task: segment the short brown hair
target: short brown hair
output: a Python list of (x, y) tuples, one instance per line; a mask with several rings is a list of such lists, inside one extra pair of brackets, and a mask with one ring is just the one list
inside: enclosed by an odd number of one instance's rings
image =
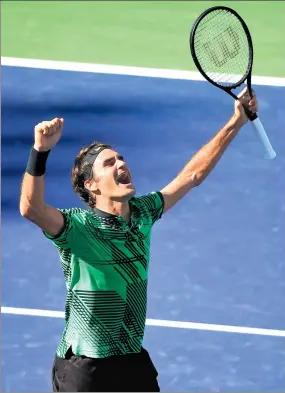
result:
[[(74, 163), (71, 173), (71, 179), (73, 188), (75, 192), (79, 195), (80, 199), (92, 208), (96, 206), (96, 200), (95, 196), (90, 193), (88, 189), (85, 189), (84, 182), (92, 178), (92, 172), (91, 167), (92, 169), (93, 164), (87, 161), (84, 162), (84, 159), (87, 153), (94, 147), (107, 147), (112, 148), (108, 145), (103, 143), (97, 142), (93, 142), (87, 147), (82, 148), (76, 157)], [(91, 175), (89, 179), (85, 175), (91, 171)]]

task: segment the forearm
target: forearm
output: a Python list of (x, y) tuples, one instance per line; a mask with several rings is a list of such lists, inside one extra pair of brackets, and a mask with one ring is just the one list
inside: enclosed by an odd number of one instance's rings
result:
[(30, 218), (35, 215), (40, 213), (44, 208), (45, 204), (44, 197), (44, 177), (46, 162), (49, 152), (41, 152), (33, 148), (30, 153), (30, 154), (25, 174), (24, 175), (21, 187), (20, 204), (20, 211), (22, 215)]
[(63, 119), (56, 118), (51, 121), (46, 121), (38, 124), (35, 128), (35, 142), (34, 146), (31, 150), (25, 174), (24, 175), (21, 187), (20, 204), (20, 214), (34, 223), (44, 231), (54, 236), (58, 235), (62, 230), (64, 226), (64, 218), (61, 212), (57, 209), (45, 203), (44, 195), (45, 181), (44, 176), (46, 168), (46, 163), (49, 153), (58, 141), (61, 135), (63, 124)]
[(209, 174), (213, 170), (227, 148), (242, 127), (249, 120), (243, 108), (247, 106), (252, 113), (256, 113), (258, 108), (257, 102), (255, 96), (251, 99), (247, 93), (247, 89), (246, 89), (238, 95), (239, 99), (235, 101), (235, 111), (233, 116), (223, 128), (205, 145), (194, 155), (174, 180), (161, 190), (161, 192), (164, 198), (164, 213), (175, 204), (183, 197), (194, 187), (198, 186)]
[(189, 187), (198, 186), (209, 174), (213, 170), (225, 151), (226, 149), (237, 134), (242, 126), (234, 115), (225, 126), (205, 145), (194, 155), (178, 176), (179, 180), (183, 182), (185, 186), (189, 185)]
[(21, 188), (20, 205), (20, 211), (23, 216), (32, 218), (34, 216), (38, 214), (43, 210), (45, 205), (44, 196), (44, 176), (35, 177), (25, 172), (23, 179)]

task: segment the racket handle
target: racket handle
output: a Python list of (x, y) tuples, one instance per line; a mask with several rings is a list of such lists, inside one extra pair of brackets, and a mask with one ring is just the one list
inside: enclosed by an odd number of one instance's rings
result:
[(252, 124), (265, 150), (265, 158), (268, 159), (273, 159), (276, 157), (276, 153), (272, 147), (272, 146), (267, 135), (265, 130), (259, 118), (257, 116), (255, 119), (251, 121)]

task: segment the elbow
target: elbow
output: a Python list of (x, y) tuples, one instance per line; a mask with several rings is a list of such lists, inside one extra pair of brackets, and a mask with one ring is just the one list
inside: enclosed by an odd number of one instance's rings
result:
[(192, 187), (197, 187), (203, 182), (206, 177), (202, 172), (193, 172), (191, 175), (191, 179)]
[(31, 221), (33, 221), (34, 215), (35, 217), (35, 212), (33, 208), (29, 205), (25, 203), (20, 203), (20, 208), (19, 208), (21, 216)]
[(20, 210), (19, 208), (21, 216), (28, 219), (31, 214), (31, 209), (28, 207), (24, 205), (20, 204)]

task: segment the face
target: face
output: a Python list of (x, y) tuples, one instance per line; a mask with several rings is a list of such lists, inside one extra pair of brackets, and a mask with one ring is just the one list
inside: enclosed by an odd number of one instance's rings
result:
[(103, 149), (97, 157), (93, 165), (93, 178), (88, 188), (96, 194), (96, 198), (102, 197), (116, 201), (124, 201), (134, 195), (136, 191), (133, 185), (130, 172), (122, 156), (116, 152), (110, 149)]

